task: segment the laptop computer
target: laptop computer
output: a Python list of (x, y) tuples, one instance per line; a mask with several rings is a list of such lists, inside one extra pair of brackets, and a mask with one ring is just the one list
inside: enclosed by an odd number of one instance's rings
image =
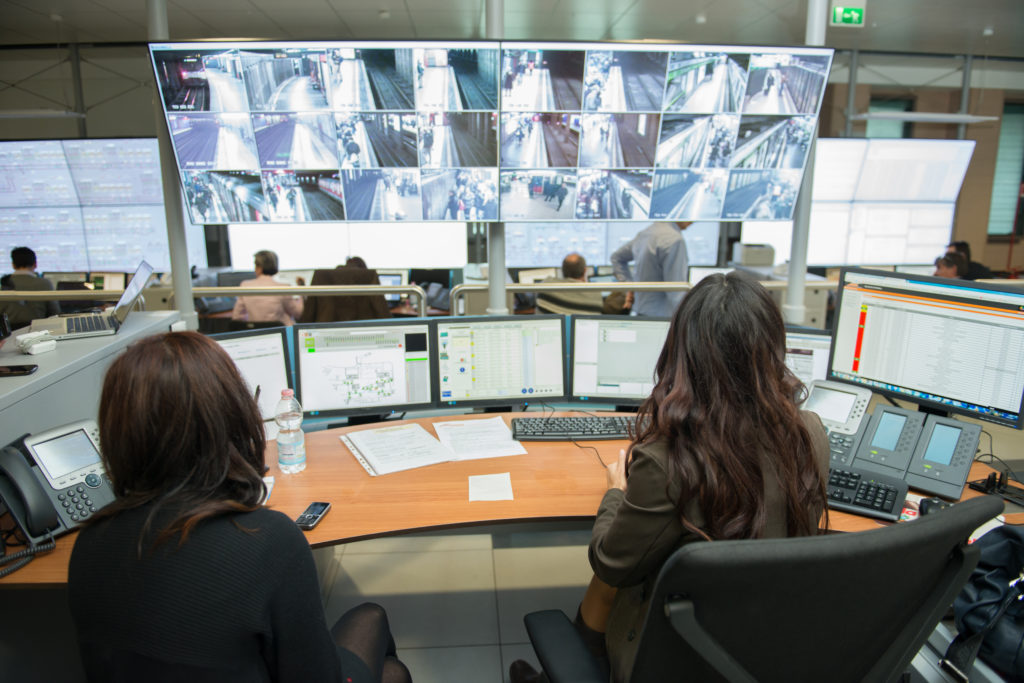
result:
[(153, 273), (153, 267), (143, 260), (125, 289), (112, 312), (95, 312), (51, 317), (32, 321), (30, 332), (48, 331), (53, 338), (58, 340), (107, 335), (112, 335), (116, 333), (141, 294)]

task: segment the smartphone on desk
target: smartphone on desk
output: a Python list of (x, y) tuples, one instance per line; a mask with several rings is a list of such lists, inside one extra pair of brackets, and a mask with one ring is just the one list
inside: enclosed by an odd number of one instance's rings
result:
[(31, 374), (38, 370), (38, 365), (34, 364), (26, 364), (22, 365), (0, 365), (0, 377), (22, 376)]
[(304, 512), (297, 517), (295, 521), (299, 528), (307, 531), (312, 529), (320, 522), (330, 509), (331, 505), (329, 502), (313, 502), (306, 508)]

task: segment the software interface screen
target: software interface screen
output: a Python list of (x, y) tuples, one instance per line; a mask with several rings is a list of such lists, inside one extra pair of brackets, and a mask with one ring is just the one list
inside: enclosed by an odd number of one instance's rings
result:
[(51, 482), (55, 482), (65, 476), (82, 468), (98, 463), (100, 459), (100, 455), (84, 430), (78, 430), (69, 434), (37, 444), (32, 448)]
[(216, 339), (234, 361), (249, 389), (254, 395), (258, 386), (260, 390), (258, 402), (261, 415), (264, 420), (273, 418), (276, 405), (280, 399), (282, 389), (289, 388), (288, 370), (284, 337), (279, 333), (271, 333), (232, 338), (220, 338)]
[(439, 363), (440, 398), (443, 402), (486, 400), (541, 400), (564, 396), (563, 369), (563, 319), (559, 317), (538, 320), (443, 322), (437, 324)]
[(785, 364), (808, 388), (814, 380), (824, 380), (827, 374), (829, 354), (831, 350), (831, 337), (826, 335), (808, 334), (803, 334), (796, 332), (786, 332), (786, 351)]
[(365, 409), (398, 407), (431, 403), (428, 324), (347, 326), (297, 329), (298, 373), (304, 411), (359, 411)]
[(194, 221), (207, 223), (352, 221), (602, 221), (790, 219), (833, 55), (824, 48), (509, 42), (324, 42), (217, 42), (153, 44), (150, 48), (161, 100)]
[(629, 318), (620, 320), (574, 319), (573, 339), (572, 396), (579, 397), (643, 400), (647, 398), (653, 388), (656, 362), (664, 345), (669, 326), (668, 320), (648, 320)]
[(933, 402), (955, 410), (972, 412), (980, 417), (1013, 422), (1018, 421), (1024, 389), (1024, 294), (991, 290), (909, 275), (848, 272), (840, 283), (841, 293), (829, 376), (904, 396)]

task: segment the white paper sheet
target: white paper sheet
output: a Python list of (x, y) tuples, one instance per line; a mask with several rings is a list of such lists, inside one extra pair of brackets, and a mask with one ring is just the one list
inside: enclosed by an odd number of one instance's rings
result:
[(339, 437), (363, 466), (371, 476), (381, 475), (448, 461), (453, 459), (453, 453), (432, 436), (419, 424), (404, 425), (352, 432)]
[(527, 452), (520, 442), (513, 440), (511, 432), (501, 416), (490, 418), (440, 422), (435, 422), (433, 426), (441, 443), (455, 454), (453, 459), (461, 461), (523, 454)]
[(489, 501), (514, 500), (510, 476), (508, 472), (499, 474), (469, 476), (469, 501)]

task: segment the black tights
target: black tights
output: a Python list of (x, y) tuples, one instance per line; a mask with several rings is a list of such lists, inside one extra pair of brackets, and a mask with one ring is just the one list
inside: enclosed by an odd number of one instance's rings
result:
[(346, 612), (330, 630), (335, 643), (356, 655), (366, 666), (370, 672), (373, 680), (383, 683), (411, 683), (411, 675), (403, 663), (397, 659), (395, 643), (390, 631), (386, 614), (384, 608), (374, 603), (364, 603)]

